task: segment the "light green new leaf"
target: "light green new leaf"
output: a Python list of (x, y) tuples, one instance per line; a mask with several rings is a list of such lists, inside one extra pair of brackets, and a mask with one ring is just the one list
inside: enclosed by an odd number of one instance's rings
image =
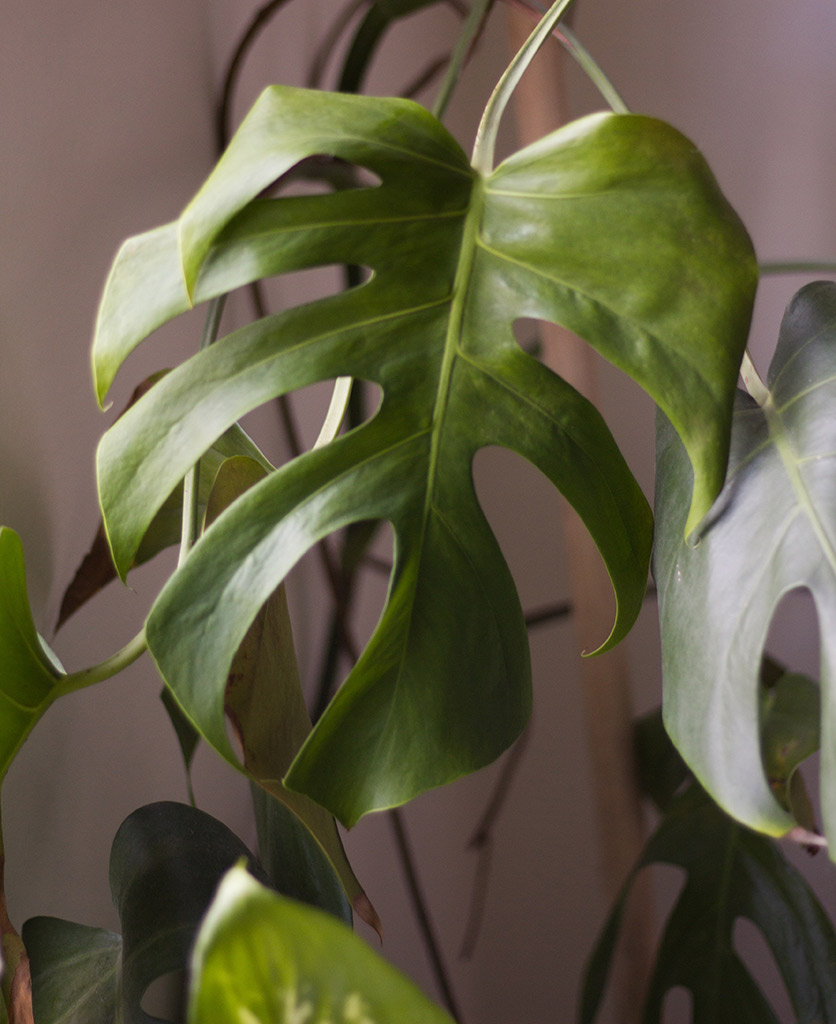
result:
[(836, 286), (822, 281), (802, 289), (787, 308), (769, 375), (770, 398), (763, 409), (741, 392), (735, 414), (728, 481), (695, 548), (682, 543), (682, 527), (689, 499), (691, 474), (685, 454), (669, 425), (660, 421), (657, 463), (657, 535), (654, 569), (659, 590), (663, 658), (665, 723), (674, 741), (701, 782), (727, 811), (751, 826), (777, 835), (787, 831), (793, 821), (774, 799), (764, 773), (761, 753), (758, 673), (769, 624), (782, 595), (800, 586), (810, 590), (818, 612), (821, 638), (821, 797), (824, 828), (833, 849), (836, 833), (836, 459)]
[(674, 801), (628, 879), (587, 967), (580, 1016), (581, 1024), (593, 1024), (605, 985), (627, 895), (640, 868), (658, 862), (684, 867), (688, 876), (662, 934), (642, 1018), (643, 1024), (660, 1024), (666, 993), (679, 986), (689, 989), (693, 999), (693, 1024), (777, 1024), (778, 1019), (734, 947), (734, 925), (738, 918), (746, 918), (758, 928), (772, 951), (793, 1006), (795, 1020), (809, 1024), (836, 1020), (836, 937), (831, 924), (806, 882), (783, 857), (773, 842), (744, 829), (722, 813), (696, 784)]
[[(600, 415), (589, 403), (515, 344), (513, 322), (523, 316), (558, 321), (573, 329), (643, 385), (673, 418), (698, 469), (690, 526), (706, 511), (723, 480), (730, 399), (749, 316), (755, 273), (750, 242), (696, 150), (672, 128), (648, 118), (596, 114), (510, 157), (486, 179), (477, 175), (454, 140), (424, 109), (404, 101), (327, 95), (276, 87), (263, 94), (209, 180), (177, 223), (127, 243), (115, 264), (102, 306), (94, 352), (100, 398), (123, 360), (150, 330), (191, 304), (259, 277), (319, 264), (346, 263), (371, 267), (372, 279), (352, 291), (267, 318), (222, 339), (174, 371), (104, 437), (99, 454), (100, 493), (115, 561), (124, 573), (162, 500), (221, 432), (257, 404), (316, 381), (349, 375), (377, 383), (384, 393), (379, 411), (366, 425), (295, 461), (257, 486), (213, 526), (158, 601), (148, 623), (148, 642), (163, 674), (205, 736), (228, 756), (222, 702), (227, 669), (256, 612), (292, 566), (316, 540), (357, 520), (390, 520), (395, 532), (395, 562), (386, 610), (365, 653), (299, 755), (287, 779), (349, 823), (370, 809), (390, 806), (488, 763), (515, 739), (527, 718), (530, 700), (527, 638), (513, 582), (473, 491), (470, 465), (478, 448), (507, 446), (538, 466), (578, 510), (598, 546), (613, 581), (619, 608), (606, 648), (625, 636), (642, 604), (650, 536), (650, 512)], [(258, 193), (297, 162), (318, 153), (360, 164), (381, 178), (381, 186), (318, 196), (257, 200)]]
[(199, 931), (192, 960), (192, 979), (188, 1017), (189, 1024), (377, 1024), (453, 1024), (451, 1018), (341, 923), (326, 914), (282, 898), (259, 885), (239, 866), (227, 873)]
[(4, 777), (14, 757), (31, 730), (55, 698), (55, 687), (61, 677), (59, 667), (45, 647), (34, 626), (27, 593), (23, 550), (18, 534), (6, 527), (0, 527), (0, 781)]

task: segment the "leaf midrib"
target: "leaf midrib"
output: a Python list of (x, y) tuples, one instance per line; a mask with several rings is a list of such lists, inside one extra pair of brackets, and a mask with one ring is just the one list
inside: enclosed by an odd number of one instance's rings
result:
[(460, 351), (460, 340), (472, 273), (475, 261), (484, 200), (484, 187), (482, 179), (478, 176), (474, 181), (470, 204), (464, 225), (460, 250), (460, 257), (453, 285), (451, 303), (435, 402), (431, 422), (432, 438), (428, 465), (427, 482), (421, 529), (421, 544), (425, 533), (428, 517), (433, 503), (435, 488), (435, 479), (444, 424), (449, 403), (453, 368)]
[(799, 466), (799, 459), (794, 450), (784, 425), (782, 410), (775, 408), (771, 394), (764, 408), (764, 412), (769, 432), (799, 505), (812, 527), (824, 555), (834, 576), (836, 576), (836, 551), (816, 510), (815, 504), (801, 473)]
[[(435, 507), (435, 482), (444, 423), (449, 403), (453, 367), (460, 352), (459, 342), (473, 268), (484, 200), (484, 182), (478, 175), (474, 180), (470, 204), (465, 221), (460, 248), (461, 254), (453, 283), (451, 303), (435, 402), (430, 426), (431, 438), (427, 470), (427, 482), (417, 547), (422, 553), (430, 514)], [(411, 625), (411, 618), (404, 635), (389, 713), (391, 718), (409, 644)]]

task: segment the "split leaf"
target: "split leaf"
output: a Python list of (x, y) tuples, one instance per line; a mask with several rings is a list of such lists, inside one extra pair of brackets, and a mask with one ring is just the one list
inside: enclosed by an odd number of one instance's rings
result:
[[(205, 725), (220, 708), (220, 716), (205, 737), (223, 753), (226, 743), (226, 717), (231, 723), (243, 754), (243, 768), (256, 783), (285, 806), (302, 827), (303, 833), (294, 832), (298, 861), (307, 869), (315, 868), (311, 881), (314, 893), (331, 894), (334, 873), (339, 880), (352, 907), (372, 926), (380, 931), (380, 922), (348, 862), (332, 815), (305, 795), (288, 789), (281, 780), (312, 728), (302, 692), (284, 585), (278, 587), (262, 606), (237, 651), (220, 695), (205, 687), (194, 695), (188, 709), (202, 708), (196, 722)], [(220, 468), (208, 502), (206, 515), (208, 524), (252, 486), (265, 478), (264, 469), (252, 459), (240, 457), (227, 460)], [(275, 830), (275, 816), (282, 813), (262, 806), (260, 842), (265, 842)], [(277, 851), (285, 871), (294, 867), (283, 848)], [(291, 824), (280, 820), (280, 835), (284, 841)], [(344, 908), (338, 900), (337, 909), (342, 916)], [(231, 759), (236, 768), (241, 766), (237, 758)]]
[[(726, 811), (750, 826), (777, 836), (789, 830), (794, 821), (776, 800), (764, 772), (760, 730), (759, 666), (770, 622), (783, 595), (800, 586), (811, 592), (819, 616), (821, 643), (821, 800), (824, 828), (832, 850), (836, 844), (836, 464), (836, 285), (822, 281), (803, 288), (788, 305), (768, 378), (769, 398), (762, 409), (748, 396), (739, 392), (734, 419), (728, 481), (695, 547), (683, 543), (682, 532), (689, 501), (692, 476), (686, 455), (672, 428), (660, 418), (657, 459), (657, 536), (653, 567), (658, 585), (662, 641), (665, 723), (677, 747), (703, 785)], [(808, 718), (798, 729), (809, 734), (816, 725)]]
[(836, 958), (836, 935), (827, 916), (798, 872), (785, 860), (773, 842), (738, 825), (715, 805), (697, 784), (693, 785), (671, 805), (627, 882), (601, 936), (587, 968), (580, 1015), (581, 1024), (593, 1024), (605, 986), (626, 900), (638, 871), (654, 863), (672, 864), (688, 872), (685, 884), (671, 912), (662, 935), (642, 1018), (643, 1024), (661, 1024), (665, 994), (679, 986), (689, 990), (693, 998), (693, 1024), (777, 1024), (778, 1019), (734, 947), (734, 922), (746, 917), (761, 931), (776, 960), (798, 1021), (811, 1022), (836, 1020), (836, 978), (832, 969)]
[[(203, 732), (221, 718), (217, 704), (206, 722), (203, 689), (219, 695), (235, 652), (263, 603), (308, 548), (323, 536), (360, 520), (389, 520), (395, 534), (395, 558), (387, 605), (365, 653), (298, 755), (286, 779), (348, 823), (475, 769), (497, 757), (520, 734), (530, 708), (530, 665), (523, 617), (512, 579), (474, 493), (471, 466), (476, 451), (491, 444), (507, 447), (534, 463), (576, 507), (602, 554), (616, 593), (618, 613), (604, 650), (626, 635), (642, 604), (650, 542), (650, 511), (602, 418), (590, 403), (516, 345), (514, 320), (527, 317), (563, 322), (644, 386), (672, 417), (698, 470), (688, 530), (699, 521), (723, 483), (732, 391), (751, 309), (756, 267), (748, 238), (692, 143), (658, 120), (599, 114), (566, 127), (511, 157), (483, 179), (443, 127), (415, 103), (274, 87), (263, 94), (210, 178), (178, 222), (127, 243), (117, 259), (102, 304), (94, 356), (100, 399), (127, 354), (156, 326), (192, 305), (260, 277), (335, 262), (370, 267), (373, 277), (361, 287), (265, 319), (225, 337), (172, 372), (104, 436), (98, 457), (100, 494), (116, 565), (126, 572), (156, 511), (187, 470), (227, 427), (263, 401), (318, 381), (349, 375), (379, 384), (383, 401), (371, 421), (281, 469), (250, 491), (208, 531), (158, 600), (146, 627), (150, 648), (172, 690)], [(378, 176), (381, 186), (316, 196), (257, 199), (263, 189), (300, 161), (318, 153), (356, 163)]]
[[(117, 577), (103, 522), (98, 527), (92, 544), (75, 573), (63, 596), (56, 626), (56, 631), (78, 610)], [(273, 468), (245, 432), (236, 423), (218, 439), (201, 459), (198, 489), (198, 517), (202, 522), (209, 493), (220, 465), (227, 457), (246, 456), (255, 459), (267, 472)], [(166, 548), (179, 542), (182, 528), (182, 483), (179, 483), (165, 500), (145, 533), (133, 559), (132, 568), (150, 560)], [(146, 379), (134, 391), (122, 415), (146, 394), (168, 371), (162, 371)]]
[[(143, 1011), (140, 1004), (150, 983), (167, 974), (186, 970), (195, 933), (224, 873), (241, 859), (252, 859), (246, 847), (228, 828), (205, 813), (182, 804), (163, 802), (142, 807), (124, 821), (113, 842), (110, 866), (111, 891), (121, 922), (123, 936), (54, 918), (38, 917), (27, 922), (22, 933), (31, 957), (35, 1014), (38, 1024), (65, 1024), (70, 1021), (86, 1024), (109, 1024), (117, 1020), (130, 1024), (152, 1024), (156, 1020)], [(252, 863), (250, 868), (266, 881), (259, 867)]]

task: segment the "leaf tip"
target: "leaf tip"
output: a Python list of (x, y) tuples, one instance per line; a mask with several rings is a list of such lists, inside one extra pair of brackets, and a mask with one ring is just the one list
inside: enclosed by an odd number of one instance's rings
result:
[(365, 892), (361, 892), (353, 899), (353, 909), (358, 916), (376, 932), (381, 944), (383, 941), (383, 932), (381, 920), (374, 907)]

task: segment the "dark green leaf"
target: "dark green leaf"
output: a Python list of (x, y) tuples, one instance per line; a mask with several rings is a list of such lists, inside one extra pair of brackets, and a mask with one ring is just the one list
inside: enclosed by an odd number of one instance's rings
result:
[(423, 8), (435, 5), (440, 0), (380, 0), (372, 4), (360, 23), (349, 47), (343, 66), (338, 87), (340, 92), (355, 93), (361, 91), (366, 73), (383, 36), (396, 21)]
[(799, 1024), (836, 1020), (836, 935), (829, 920), (801, 876), (784, 859), (773, 842), (742, 827), (723, 814), (696, 784), (674, 802), (651, 840), (621, 894), (590, 961), (584, 987), (580, 1017), (581, 1024), (590, 1024), (595, 1019), (604, 987), (626, 897), (639, 869), (656, 862), (681, 866), (687, 873), (686, 883), (671, 912), (662, 937), (643, 1016), (644, 1024), (660, 1024), (665, 993), (681, 985), (693, 995), (693, 1024), (762, 1024), (778, 1020), (733, 946), (733, 930), (737, 918), (747, 918), (761, 931), (775, 958)]
[[(166, 974), (185, 969), (196, 929), (224, 873), (241, 858), (252, 859), (246, 847), (227, 827), (203, 812), (183, 804), (164, 802), (142, 807), (127, 818), (116, 835), (111, 852), (110, 877), (112, 896), (121, 920), (124, 947), (121, 984), (122, 1005), (125, 1024), (145, 1024), (150, 1019), (139, 1007), (150, 982)], [(264, 874), (251, 863), (250, 868), (266, 881)]]
[(338, 875), (319, 844), (312, 840), (309, 830), (288, 807), (254, 782), (251, 786), (257, 827), (259, 857), (274, 888), (283, 894), (327, 911), (348, 925), (352, 924), (352, 910)]
[[(836, 481), (833, 457), (836, 450), (836, 285), (819, 282), (800, 291), (787, 308), (769, 375), (770, 398), (763, 410), (742, 392), (737, 399), (728, 481), (696, 546), (683, 544), (682, 530), (690, 495), (691, 473), (685, 453), (669, 426), (660, 421), (657, 463), (657, 534), (654, 568), (659, 591), (665, 695), (665, 721), (671, 736), (701, 782), (727, 811), (752, 827), (781, 835), (793, 822), (776, 800), (763, 771), (759, 714), (759, 664), (770, 621), (782, 596), (797, 586), (809, 588), (818, 610), (822, 650), (821, 773), (822, 816), (826, 835), (836, 840), (836, 701), (833, 688), (836, 657)], [(809, 736), (798, 741), (809, 748)], [(808, 735), (813, 725), (801, 726)]]
[(269, 1024), (294, 1021), (315, 1024), (453, 1024), (451, 1018), (422, 994), (414, 985), (370, 949), (367, 944), (331, 916), (285, 899), (261, 887), (240, 868), (234, 868), (225, 878), (198, 934), (192, 964), (193, 977), (188, 1019), (191, 1024)]
[[(111, 850), (110, 875), (112, 895), (121, 920), (122, 936), (100, 929), (46, 917), (33, 918), (24, 925), (23, 935), (31, 960), (36, 1024), (151, 1024), (156, 1020), (143, 1011), (140, 1004), (150, 983), (168, 974), (186, 970), (196, 930), (225, 872), (234, 864), (251, 857), (247, 848), (224, 824), (187, 805), (165, 802), (142, 807), (127, 818), (118, 831)], [(252, 862), (249, 868), (266, 882), (266, 875)]]
[[(351, 903), (364, 920), (379, 930), (380, 922), (348, 862), (332, 815), (305, 795), (288, 789), (281, 780), (311, 730), (311, 724), (302, 692), (284, 586), (280, 586), (267, 598), (236, 652), (227, 678), (220, 719), (207, 737), (217, 748), (219, 735), (225, 737), (225, 716), (232, 724), (243, 754), (243, 766), (252, 779), (288, 808), (308, 833), (307, 838), (294, 834), (297, 853), (304, 847), (317, 847), (301, 854), (307, 866), (315, 865), (326, 875), (337, 875)], [(219, 470), (206, 510), (207, 523), (212, 523), (218, 515), (266, 475), (263, 468), (251, 458), (239, 457), (228, 459)], [(326, 893), (333, 889), (332, 877), (319, 877), (310, 881), (314, 890)], [(288, 861), (284, 870), (296, 870)], [(238, 768), (238, 759), (231, 759)]]
[(61, 677), (60, 668), (36, 631), (28, 600), (22, 545), (17, 534), (7, 527), (0, 527), (0, 781), (4, 778), (13, 759), (31, 730), (55, 698), (55, 687)]
[[(513, 582), (473, 491), (470, 465), (478, 448), (505, 445), (536, 464), (576, 507), (601, 551), (617, 594), (618, 614), (605, 648), (625, 636), (641, 606), (650, 541), (650, 512), (600, 415), (586, 400), (518, 347), (511, 328), (518, 317), (564, 322), (643, 384), (673, 417), (699, 470), (690, 526), (698, 520), (723, 482), (729, 405), (751, 305), (755, 266), (748, 239), (693, 146), (669, 127), (644, 117), (598, 115), (568, 127), (511, 157), (486, 179), (479, 178), (443, 127), (413, 103), (274, 88), (263, 95), (209, 181), (176, 224), (129, 243), (116, 263), (102, 307), (95, 356), (100, 397), (128, 352), (157, 324), (197, 302), (254, 278), (317, 264), (341, 262), (372, 267), (375, 276), (362, 287), (258, 322), (221, 340), (173, 372), (104, 437), (99, 456), (101, 496), (117, 566), (126, 568), (159, 505), (188, 468), (225, 428), (262, 401), (313, 382), (347, 374), (380, 384), (383, 404), (369, 423), (296, 460), (254, 488), (209, 531), (161, 597), (148, 622), (148, 640), (162, 672), (190, 716), (228, 757), (231, 751), (219, 727), (227, 669), (252, 620), (286, 573), (318, 538), (361, 519), (389, 519), (395, 531), (395, 564), (386, 608), (370, 645), (295, 761), (287, 780), (350, 823), (371, 809), (393, 805), (491, 761), (516, 738), (529, 713), (530, 675), (526, 633)], [(317, 152), (358, 163), (380, 176), (381, 186), (322, 196), (257, 201), (258, 192), (300, 160)]]
[(200, 735), (167, 688), (163, 687), (160, 697), (174, 729), (183, 758), (190, 798), (194, 802), (191, 784), (191, 769), (192, 761), (200, 739)]
[(121, 936), (106, 930), (73, 923), (56, 918), (35, 917), (25, 923), (22, 934), (30, 960), (35, 1021), (39, 1024), (114, 1024), (122, 1019), (119, 996), (122, 944)]
[(669, 737), (664, 727), (660, 709), (641, 717), (634, 725), (634, 738), (640, 790), (653, 801), (660, 810), (666, 810), (679, 789), (690, 776), (688, 769)]

